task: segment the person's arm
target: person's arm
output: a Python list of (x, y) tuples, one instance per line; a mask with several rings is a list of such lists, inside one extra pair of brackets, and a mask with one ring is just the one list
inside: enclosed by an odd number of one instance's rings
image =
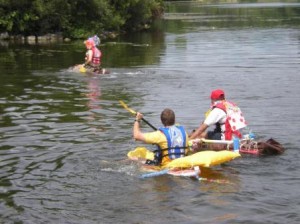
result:
[(216, 124), (218, 122), (222, 122), (223, 119), (226, 119), (226, 114), (223, 110), (218, 108), (214, 108), (207, 116), (203, 123), (201, 124), (195, 132), (191, 134), (190, 139), (201, 138), (206, 138), (207, 136), (207, 134), (206, 129), (211, 126)]
[(200, 124), (200, 125), (195, 132), (192, 133), (189, 137), (189, 139), (192, 139), (205, 137), (206, 132), (205, 134), (205, 132), (208, 127), (209, 126), (204, 123)]
[(87, 65), (91, 63), (92, 62), (92, 58), (93, 54), (92, 50), (88, 50), (86, 58), (85, 65)]
[(137, 112), (136, 117), (134, 122), (133, 131), (133, 138), (136, 140), (145, 142), (145, 138), (143, 133), (141, 132), (140, 127), (140, 122), (143, 117), (143, 115), (141, 113)]

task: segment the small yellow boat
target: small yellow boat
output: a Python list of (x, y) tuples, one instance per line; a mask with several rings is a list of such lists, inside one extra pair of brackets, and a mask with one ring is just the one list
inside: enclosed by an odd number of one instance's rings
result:
[[(170, 174), (176, 176), (193, 176), (198, 177), (200, 172), (199, 167), (210, 167), (222, 164), (228, 162), (241, 156), (238, 152), (236, 152), (225, 150), (220, 151), (203, 151), (199, 152), (180, 158), (175, 159), (168, 163), (161, 166), (151, 166), (147, 165), (143, 166), (143, 171), (149, 172), (141, 177), (147, 177), (158, 176), (164, 174)], [(154, 160), (154, 153), (146, 148), (144, 147), (138, 147), (133, 150), (129, 151), (127, 155), (129, 159), (136, 161), (143, 162), (147, 160)]]

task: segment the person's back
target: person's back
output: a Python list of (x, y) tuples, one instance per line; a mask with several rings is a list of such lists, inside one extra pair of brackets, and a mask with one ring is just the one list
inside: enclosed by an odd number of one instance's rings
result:
[[(210, 96), (211, 100), (211, 107), (210, 112), (206, 114), (206, 117), (204, 121), (195, 132), (191, 134), (190, 139), (198, 138), (205, 138), (215, 140), (231, 140), (234, 135), (241, 137), (240, 129), (246, 127), (246, 122), (239, 107), (237, 107), (234, 103), (230, 102), (225, 99), (225, 94), (223, 90), (218, 89), (212, 91)], [(206, 131), (208, 127), (213, 126), (211, 125), (215, 125), (215, 129), (212, 131)]]
[(139, 128), (139, 122), (142, 118), (142, 114), (137, 113), (135, 124), (134, 123), (133, 135), (136, 140), (142, 141), (148, 144), (155, 144), (159, 147), (155, 152), (155, 157), (153, 161), (148, 160), (146, 163), (149, 164), (158, 165), (162, 164), (163, 165), (169, 162), (174, 159), (182, 157), (186, 155), (188, 147), (188, 136), (186, 132), (182, 126), (178, 126), (174, 124), (175, 122), (175, 115), (172, 110), (167, 108), (161, 114), (161, 120), (164, 126), (158, 130), (153, 132), (142, 133)]

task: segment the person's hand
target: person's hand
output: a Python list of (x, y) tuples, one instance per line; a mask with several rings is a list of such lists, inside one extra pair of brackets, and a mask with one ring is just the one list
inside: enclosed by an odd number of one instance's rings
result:
[(138, 121), (142, 120), (143, 116), (143, 114), (139, 112), (137, 112), (136, 115), (136, 120)]

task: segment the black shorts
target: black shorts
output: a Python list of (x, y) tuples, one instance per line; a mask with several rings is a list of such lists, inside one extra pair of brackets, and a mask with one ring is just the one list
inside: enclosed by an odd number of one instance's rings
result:
[(223, 134), (219, 132), (209, 131), (207, 133), (207, 138), (213, 140), (221, 140), (222, 135)]

